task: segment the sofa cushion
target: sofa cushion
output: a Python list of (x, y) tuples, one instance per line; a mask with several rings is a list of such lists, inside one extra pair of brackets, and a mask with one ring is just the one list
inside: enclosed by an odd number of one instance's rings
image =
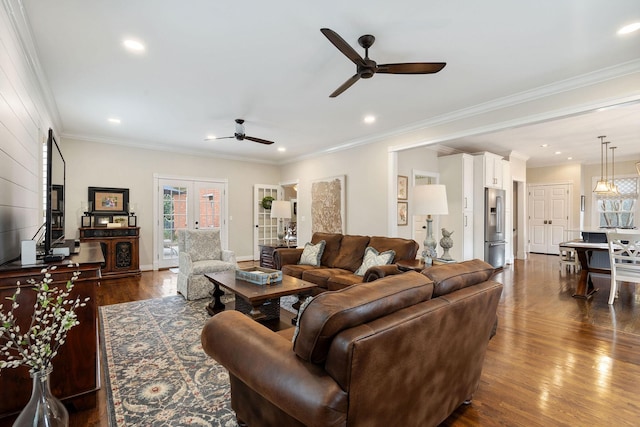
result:
[(363, 276), (358, 276), (353, 273), (347, 274), (340, 274), (334, 275), (329, 278), (326, 283), (326, 287), (329, 291), (338, 290), (345, 288), (352, 285), (362, 283), (363, 281)]
[(324, 240), (322, 240), (314, 244), (310, 243), (306, 243), (298, 263), (304, 265), (319, 266), (326, 243)]
[(355, 273), (355, 274), (359, 276), (363, 276), (370, 267), (377, 266), (386, 265), (391, 264), (395, 256), (395, 251), (390, 250), (380, 253), (374, 248), (368, 246), (365, 251), (364, 257), (361, 265)]
[(203, 260), (201, 261), (197, 261), (192, 263), (191, 275), (210, 273), (232, 270), (236, 270), (237, 264), (235, 263), (227, 262), (219, 260)]
[(330, 267), (348, 270), (352, 272), (356, 271), (361, 264), (363, 258), (370, 238), (369, 236), (351, 235), (344, 235), (341, 240), (339, 251), (333, 263)]
[(392, 262), (399, 260), (406, 260), (415, 259), (419, 247), (418, 243), (411, 239), (395, 238), (376, 236), (372, 236), (369, 242), (369, 246), (373, 247), (380, 252), (384, 252), (392, 249), (395, 253), (395, 257)]
[(310, 269), (303, 272), (301, 279), (313, 283), (323, 288), (327, 288), (327, 281), (333, 276), (344, 274), (353, 274), (348, 270), (339, 269), (333, 268), (319, 268), (315, 269)]
[(342, 238), (343, 238), (343, 235), (338, 233), (333, 233), (315, 232), (312, 237), (311, 243), (316, 243), (322, 240), (324, 240), (326, 243), (322, 257), (321, 261), (321, 265), (329, 267), (333, 267), (335, 260), (338, 255)]
[(321, 268), (324, 267), (316, 267), (308, 265), (294, 264), (289, 264), (282, 266), (281, 270), (284, 275), (291, 276), (302, 280), (302, 276), (305, 271)]
[(496, 270), (489, 264), (477, 259), (456, 263), (438, 265), (424, 269), (422, 274), (434, 281), (434, 298), (450, 293), (469, 286), (489, 280)]
[(325, 360), (333, 337), (341, 331), (370, 321), (431, 298), (433, 291), (432, 281), (419, 273), (411, 271), (403, 274), (383, 278), (374, 282), (348, 287), (341, 290), (322, 293), (315, 297), (300, 316), (298, 321), (300, 326), (293, 348), (294, 352), (303, 359), (315, 363), (321, 363)]

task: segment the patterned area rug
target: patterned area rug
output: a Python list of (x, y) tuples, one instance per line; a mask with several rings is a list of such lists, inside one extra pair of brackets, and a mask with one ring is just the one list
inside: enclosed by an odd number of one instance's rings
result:
[(205, 322), (209, 317), (204, 309), (209, 300), (185, 301), (180, 295), (169, 297), (100, 307), (101, 335), (101, 345), (106, 366), (106, 387), (109, 400), (108, 405), (110, 426), (182, 426), (187, 425), (236, 427), (235, 415), (230, 406), (230, 394), (228, 374), (224, 368), (203, 352), (200, 341), (200, 333)]

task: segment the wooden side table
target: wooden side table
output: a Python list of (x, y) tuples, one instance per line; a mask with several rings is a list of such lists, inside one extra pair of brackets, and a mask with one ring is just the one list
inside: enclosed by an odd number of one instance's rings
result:
[(260, 267), (275, 269), (275, 265), (273, 257), (275, 250), (279, 248), (286, 248), (286, 245), (274, 244), (263, 244), (259, 245), (260, 253)]

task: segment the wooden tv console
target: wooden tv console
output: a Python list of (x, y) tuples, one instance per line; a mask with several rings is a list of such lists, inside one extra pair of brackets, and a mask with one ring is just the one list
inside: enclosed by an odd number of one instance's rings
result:
[[(0, 299), (7, 308), (6, 299), (15, 293), (18, 280), (22, 289), (18, 300), (20, 305), (16, 312), (16, 316), (26, 330), (29, 325), (36, 293), (28, 290), (31, 286), (26, 280), (33, 278), (37, 283), (42, 277), (41, 270), (47, 266), (56, 265), (58, 269), (51, 271), (55, 286), (64, 286), (76, 269), (82, 273), (77, 279), (71, 296), (79, 295), (90, 298), (85, 307), (77, 309), (79, 324), (69, 331), (66, 342), (53, 360), (53, 371), (51, 375), (51, 387), (53, 394), (62, 399), (67, 407), (79, 410), (96, 406), (96, 393), (100, 386), (100, 375), (98, 333), (97, 288), (101, 275), (100, 267), (104, 260), (99, 243), (81, 243), (79, 252), (60, 262), (39, 264), (22, 266), (19, 261), (0, 267)], [(0, 402), (0, 418), (17, 413), (26, 405), (31, 395), (32, 383), (27, 367), (23, 366), (17, 368), (3, 369), (0, 375), (0, 388), (2, 395)], [(77, 263), (78, 267), (68, 267), (70, 262)]]

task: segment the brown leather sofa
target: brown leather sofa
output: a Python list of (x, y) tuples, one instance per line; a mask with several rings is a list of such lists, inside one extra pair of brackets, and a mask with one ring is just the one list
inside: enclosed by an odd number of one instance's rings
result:
[(490, 279), (495, 269), (479, 259), (452, 265), (434, 266), (420, 273), (412, 271), (318, 295), (301, 312), (295, 343), (291, 341), (291, 330), (274, 332), (236, 311), (224, 311), (207, 321), (201, 335), (203, 350), (230, 371), (231, 404), (240, 425), (256, 426), (435, 426), (442, 422), (461, 404), (468, 403), (479, 384), (484, 358), (503, 285)]
[[(320, 266), (303, 265), (298, 264), (304, 248), (279, 248), (274, 251), (274, 261), (275, 267), (287, 275), (311, 282), (319, 286), (322, 290), (338, 290), (354, 284), (375, 280), (380, 275), (385, 275), (386, 270), (397, 270), (394, 264), (400, 260), (414, 260), (419, 247), (416, 241), (408, 239), (374, 236), (346, 235), (335, 233), (325, 233), (317, 232), (312, 235), (311, 243), (316, 244), (324, 239), (326, 243), (322, 256)], [(370, 271), (365, 272), (364, 277), (354, 274), (362, 264), (365, 252), (369, 245), (381, 253), (392, 249), (396, 253), (391, 265), (380, 266)]]

